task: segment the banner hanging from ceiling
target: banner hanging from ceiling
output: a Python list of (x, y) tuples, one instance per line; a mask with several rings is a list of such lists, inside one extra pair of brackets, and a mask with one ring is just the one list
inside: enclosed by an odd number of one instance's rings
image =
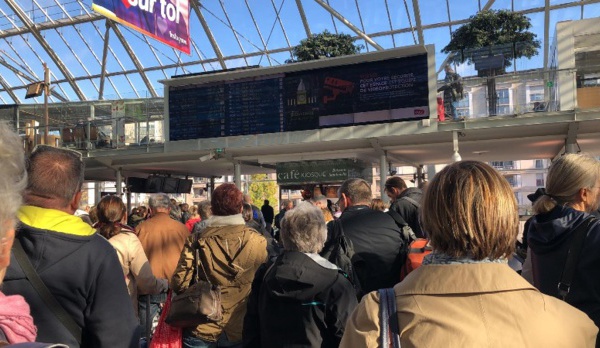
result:
[(166, 44), (189, 55), (190, 54), (189, 7), (189, 0), (93, 0), (92, 9), (106, 17), (117, 22), (130, 27), (161, 42)]

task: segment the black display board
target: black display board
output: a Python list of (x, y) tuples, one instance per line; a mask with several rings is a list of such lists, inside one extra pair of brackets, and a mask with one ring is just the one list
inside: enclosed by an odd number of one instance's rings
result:
[(429, 99), (427, 54), (421, 55), (290, 73), (214, 83), (169, 88), (169, 133), (171, 141), (191, 139), (317, 129), (327, 127), (389, 122), (429, 118)]

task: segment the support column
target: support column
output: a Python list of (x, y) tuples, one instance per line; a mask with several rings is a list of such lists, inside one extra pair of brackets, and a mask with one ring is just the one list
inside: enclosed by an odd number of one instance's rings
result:
[(129, 215), (131, 211), (131, 193), (128, 189), (126, 195), (126, 200), (127, 214)]
[(122, 168), (119, 168), (116, 172), (116, 194), (118, 197), (122, 197)]
[(384, 153), (380, 155), (380, 192), (381, 198), (384, 203), (389, 203), (389, 197), (386, 195), (385, 190), (385, 181), (386, 183), (387, 176), (389, 169), (387, 166), (387, 157), (385, 151)]
[(241, 174), (241, 165), (239, 162), (235, 162), (234, 165), (234, 182), (237, 187), (241, 190), (242, 189)]
[(210, 181), (210, 190), (207, 195), (207, 199), (210, 200), (211, 200), (212, 194), (214, 192), (215, 186), (215, 177), (213, 176), (211, 176)]
[(98, 181), (97, 180), (94, 184), (95, 191), (94, 194), (95, 195), (94, 200), (95, 204), (98, 204), (100, 200), (101, 192), (101, 188), (102, 182)]
[(417, 187), (419, 187), (423, 181), (423, 165), (419, 165), (416, 169), (417, 169), (417, 177), (415, 183)]

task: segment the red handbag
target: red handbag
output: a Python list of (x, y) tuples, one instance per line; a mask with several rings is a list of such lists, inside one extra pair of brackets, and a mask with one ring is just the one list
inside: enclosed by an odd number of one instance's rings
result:
[(149, 348), (182, 348), (182, 329), (177, 327), (169, 326), (165, 321), (170, 308), (171, 304), (172, 291), (169, 291), (166, 301), (161, 313), (157, 327), (150, 343)]

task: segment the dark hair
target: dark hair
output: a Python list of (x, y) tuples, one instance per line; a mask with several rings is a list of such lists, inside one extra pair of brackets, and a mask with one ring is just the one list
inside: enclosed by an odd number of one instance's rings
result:
[(370, 204), (372, 198), (372, 194), (371, 187), (369, 183), (363, 179), (357, 178), (353, 178), (345, 181), (338, 190), (338, 195), (340, 198), (342, 193), (350, 199), (354, 205), (361, 204)]
[(243, 203), (243, 205), (242, 216), (245, 222), (247, 222), (253, 219), (253, 210), (251, 205), (247, 203)]
[(98, 224), (97, 229), (98, 233), (108, 239), (120, 233), (121, 229), (121, 225), (120, 223), (126, 213), (126, 207), (122, 200), (117, 196), (109, 195), (103, 197), (98, 204), (97, 207)]
[(400, 177), (394, 176), (395, 177), (391, 177), (386, 180), (385, 185), (386, 190), (388, 190), (392, 188), (396, 188), (400, 190), (403, 190), (407, 188), (407, 186), (404, 180)]
[(61, 204), (68, 205), (76, 194), (80, 191), (84, 178), (84, 172), (85, 166), (80, 153), (71, 150), (42, 145), (38, 145), (31, 154), (26, 164), (29, 179), (26, 192), (40, 197), (59, 200)]
[(212, 214), (218, 216), (226, 216), (240, 214), (241, 212), (243, 200), (243, 194), (233, 183), (224, 183), (217, 187), (212, 194), (211, 205)]

